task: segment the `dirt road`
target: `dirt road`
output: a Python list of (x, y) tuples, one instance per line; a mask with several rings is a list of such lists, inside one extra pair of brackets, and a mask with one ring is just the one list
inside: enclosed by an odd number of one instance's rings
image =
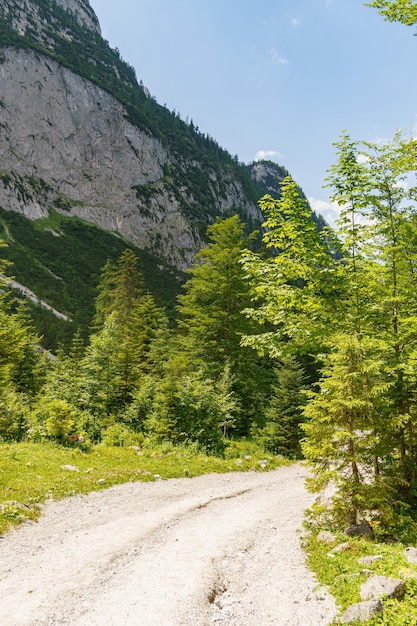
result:
[(0, 625), (5, 626), (193, 626), (325, 626), (336, 612), (332, 599), (319, 589), (313, 575), (307, 570), (299, 543), (303, 511), (312, 501), (303, 486), (306, 470), (297, 464), (266, 473), (240, 473), (201, 476), (197, 478), (126, 484), (103, 491), (47, 504), (39, 523), (26, 525), (0, 539)]

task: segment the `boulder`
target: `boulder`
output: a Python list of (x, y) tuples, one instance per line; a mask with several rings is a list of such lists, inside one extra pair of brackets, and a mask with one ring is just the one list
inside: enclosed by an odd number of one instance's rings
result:
[(340, 544), (339, 544), (332, 549), (330, 553), (331, 554), (346, 552), (346, 551), (350, 550), (350, 546), (349, 542), (344, 542)]
[(380, 555), (370, 555), (372, 556), (368, 556), (362, 557), (358, 559), (358, 563), (361, 564), (369, 565), (381, 560), (384, 560), (384, 556)]
[(61, 468), (62, 470), (76, 472), (80, 472), (80, 470), (77, 466), (73, 465), (62, 465)]
[(318, 541), (323, 543), (330, 544), (335, 542), (336, 540), (336, 536), (332, 533), (329, 531), (323, 530), (318, 534), (317, 539)]
[(373, 537), (373, 530), (371, 525), (366, 521), (364, 521), (359, 524), (354, 525), (347, 528), (344, 532), (349, 536), (366, 536)]
[(372, 575), (361, 587), (360, 596), (362, 601), (369, 600), (375, 600), (380, 598), (383, 596), (390, 598), (402, 599), (404, 595), (406, 588), (405, 582), (401, 579), (396, 579), (378, 575)]
[(417, 548), (409, 546), (404, 550), (404, 554), (408, 561), (408, 562), (413, 563), (417, 563)]
[(383, 603), (379, 600), (371, 600), (358, 603), (351, 606), (344, 613), (341, 618), (341, 623), (346, 624), (357, 621), (362, 622), (368, 620), (374, 616), (379, 612), (382, 612), (384, 609)]

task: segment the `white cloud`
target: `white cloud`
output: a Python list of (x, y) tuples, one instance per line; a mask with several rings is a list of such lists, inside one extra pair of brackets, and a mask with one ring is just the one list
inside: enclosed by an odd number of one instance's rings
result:
[(340, 208), (335, 202), (331, 202), (325, 201), (311, 197), (309, 197), (308, 200), (312, 209), (318, 214), (320, 214), (332, 228), (336, 228), (336, 222), (339, 217)]
[(292, 17), (291, 20), (291, 24), (295, 27), (299, 26), (301, 19), (298, 17)]
[(290, 62), (289, 61), (287, 58), (279, 56), (278, 52), (274, 47), (270, 52), (272, 59), (277, 63), (281, 65), (286, 65)]
[(285, 158), (280, 152), (269, 150), (261, 150), (256, 153), (255, 157), (255, 161), (259, 161), (266, 160), (276, 161), (281, 160)]

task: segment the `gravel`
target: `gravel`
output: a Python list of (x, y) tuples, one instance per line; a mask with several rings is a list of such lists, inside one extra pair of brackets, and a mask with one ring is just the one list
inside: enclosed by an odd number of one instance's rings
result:
[(28, 524), (0, 538), (0, 625), (5, 626), (46, 626), (55, 625), (80, 626), (210, 626), (326, 626), (337, 613), (333, 599), (318, 583), (306, 566), (299, 539), (303, 513), (313, 499), (304, 489), (304, 479), (308, 471), (299, 463), (264, 473), (256, 472), (206, 475), (195, 478), (160, 480), (150, 483), (128, 483), (102, 491), (46, 504), (40, 522)]

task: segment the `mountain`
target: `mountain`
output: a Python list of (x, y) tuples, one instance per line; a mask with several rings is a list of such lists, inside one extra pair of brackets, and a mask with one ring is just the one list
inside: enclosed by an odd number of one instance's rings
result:
[(199, 133), (193, 124), (186, 124), (178, 116), (157, 104), (137, 81), (133, 70), (101, 37), (97, 19), (87, 1), (77, 0), (4, 0), (0, 13), (1, 22), (0, 151), (2, 157), (0, 179), (0, 206), (19, 212), (31, 219), (47, 217), (51, 209), (87, 220), (111, 232), (116, 232), (135, 245), (158, 255), (180, 268), (186, 268), (202, 244), (206, 226), (217, 216), (238, 210), (254, 221), (261, 220), (249, 175), (214, 140)]
[[(239, 213), (250, 229), (261, 226), (262, 216), (256, 202), (274, 180), (277, 193), (285, 170), (274, 163), (242, 165), (209, 136), (202, 134), (192, 122), (186, 123), (175, 113), (158, 104), (136, 77), (134, 69), (102, 38), (98, 19), (87, 0), (2, 0), (0, 17), (0, 233), (9, 246), (4, 255), (11, 259), (16, 280), (73, 320), (73, 327), (85, 325), (91, 317), (92, 299), (100, 268), (108, 258), (114, 258), (127, 244), (139, 255), (151, 283), (158, 283), (161, 300), (172, 303), (194, 255), (205, 243), (205, 228), (217, 218)], [(154, 284), (149, 284), (152, 291), (158, 291)]]

